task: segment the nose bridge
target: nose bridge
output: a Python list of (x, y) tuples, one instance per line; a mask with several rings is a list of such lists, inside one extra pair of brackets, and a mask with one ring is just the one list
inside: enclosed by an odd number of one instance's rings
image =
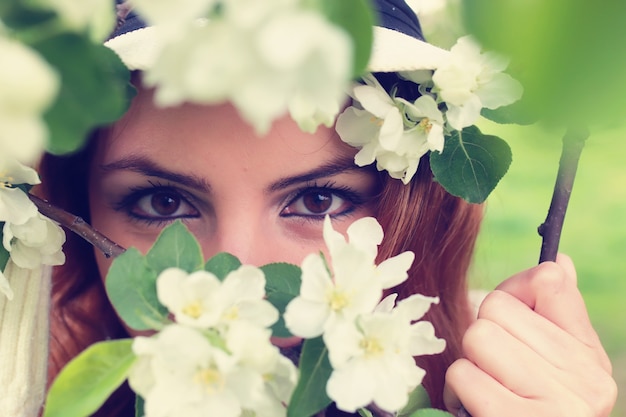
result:
[(220, 252), (227, 252), (237, 257), (243, 264), (262, 265), (269, 242), (267, 242), (269, 234), (267, 222), (264, 222), (259, 215), (255, 214), (252, 210), (237, 210), (226, 213), (217, 219), (217, 223), (214, 234), (209, 244), (209, 248), (204, 248), (205, 254), (211, 256)]

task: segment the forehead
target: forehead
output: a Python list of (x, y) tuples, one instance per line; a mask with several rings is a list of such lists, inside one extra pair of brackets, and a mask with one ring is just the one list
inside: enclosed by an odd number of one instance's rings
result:
[(244, 170), (266, 170), (269, 166), (276, 170), (303, 170), (321, 165), (330, 160), (352, 159), (357, 150), (341, 141), (333, 128), (321, 126), (312, 134), (302, 132), (295, 123), (287, 116), (276, 121), (268, 133), (260, 137), (239, 115), (234, 107), (228, 104), (210, 105), (186, 104), (174, 107), (158, 108), (154, 106), (151, 90), (140, 88), (127, 114), (115, 124), (97, 151), (99, 163), (109, 163), (118, 158), (141, 155), (148, 156), (170, 166), (183, 164), (182, 168), (196, 169), (212, 165), (230, 164)]

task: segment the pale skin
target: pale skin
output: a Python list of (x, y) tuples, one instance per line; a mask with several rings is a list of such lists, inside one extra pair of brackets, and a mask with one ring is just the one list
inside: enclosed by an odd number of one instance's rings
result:
[[(141, 89), (128, 115), (115, 125), (110, 135), (98, 146), (90, 174), (90, 206), (93, 226), (121, 245), (147, 251), (161, 229), (175, 218), (181, 218), (198, 239), (206, 257), (224, 251), (234, 254), (244, 263), (260, 265), (275, 261), (299, 263), (307, 253), (318, 252), (323, 246), (321, 234), (323, 216), (330, 213), (335, 229), (344, 232), (353, 221), (361, 217), (373, 215), (373, 201), (377, 188), (376, 176), (371, 170), (357, 169), (351, 162), (356, 151), (341, 142), (332, 128), (320, 128), (314, 135), (304, 133), (288, 118), (280, 119), (264, 138), (258, 138), (230, 105), (206, 106), (187, 105), (175, 108), (154, 109), (149, 91)], [(576, 273), (569, 258), (561, 256), (556, 263), (546, 263), (522, 272), (505, 281), (483, 301), (477, 318), (463, 338), (464, 357), (450, 367), (446, 376), (446, 405), (455, 414), (461, 403), (475, 417), (530, 416), (607, 417), (615, 401), (617, 388), (611, 376), (611, 365), (589, 320), (583, 300), (576, 286)], [(105, 277), (111, 261), (97, 253), (97, 261), (101, 276)]]

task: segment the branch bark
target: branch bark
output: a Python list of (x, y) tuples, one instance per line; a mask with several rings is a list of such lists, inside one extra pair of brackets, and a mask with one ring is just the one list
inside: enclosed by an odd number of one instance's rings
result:
[(539, 235), (542, 236), (542, 242), (539, 263), (547, 261), (555, 261), (557, 256), (561, 233), (575, 177), (580, 156), (585, 142), (590, 133), (585, 129), (569, 129), (564, 136), (562, 142), (562, 151), (555, 185), (549, 210), (545, 221), (539, 226), (538, 231)]
[(107, 258), (112, 257), (116, 257), (127, 250), (111, 240), (92, 227), (81, 218), (70, 213), (32, 194), (28, 194), (29, 197), (37, 207), (42, 214), (51, 219), (57, 222), (68, 229), (77, 234), (102, 252)]

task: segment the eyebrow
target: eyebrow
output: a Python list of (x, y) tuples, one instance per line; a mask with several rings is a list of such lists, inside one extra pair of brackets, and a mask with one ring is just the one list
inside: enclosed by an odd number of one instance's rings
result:
[(101, 165), (101, 169), (106, 172), (119, 171), (132, 171), (147, 176), (156, 177), (175, 182), (184, 186), (208, 193), (212, 188), (206, 181), (199, 177), (194, 175), (184, 174), (172, 171), (161, 166), (152, 160), (143, 156), (131, 155), (110, 163)]
[(290, 176), (282, 178), (272, 183), (268, 188), (269, 192), (277, 191), (293, 185), (312, 181), (317, 179), (334, 176), (343, 173), (354, 171), (358, 171), (362, 169), (356, 165), (352, 157), (338, 157), (326, 163), (317, 168), (299, 175)]
[[(161, 166), (154, 161), (146, 157), (137, 155), (131, 155), (107, 164), (99, 166), (104, 172), (123, 171), (132, 171), (143, 175), (165, 179), (202, 192), (208, 193), (212, 190), (210, 184), (203, 179), (197, 176), (175, 172)], [(338, 157), (310, 171), (300, 174), (292, 176), (287, 176), (272, 183), (267, 187), (268, 192), (274, 192), (294, 185), (353, 171), (358, 171), (362, 169), (355, 164), (352, 157)]]

